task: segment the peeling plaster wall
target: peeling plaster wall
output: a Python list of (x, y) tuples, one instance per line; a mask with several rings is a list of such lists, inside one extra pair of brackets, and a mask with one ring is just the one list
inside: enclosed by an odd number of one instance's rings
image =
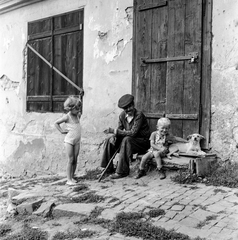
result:
[(81, 120), (83, 129), (81, 149), (79, 159), (79, 171), (89, 168), (99, 166), (102, 146), (105, 135), (102, 133), (105, 127), (116, 127), (118, 115), (120, 111), (117, 106), (118, 98), (123, 94), (131, 92), (132, 59), (132, 28), (133, 0), (47, 0), (0, 15), (0, 90), (0, 175), (7, 172), (13, 175), (31, 175), (46, 172), (60, 172), (65, 171), (67, 160), (64, 150), (63, 141), (64, 137), (53, 126), (54, 121), (62, 115), (54, 113), (29, 113), (25, 112), (26, 106), (26, 51), (25, 47), (27, 39), (27, 22), (75, 10), (84, 7), (84, 58), (83, 85), (85, 92), (83, 104), (83, 115)]
[(222, 159), (230, 159), (238, 162), (238, 57), (238, 17), (237, 13), (238, 9), (238, 0), (221, 0), (219, 1), (213, 0), (213, 38), (212, 81), (212, 104), (211, 109), (212, 113), (211, 136), (211, 146), (213, 150), (215, 150)]

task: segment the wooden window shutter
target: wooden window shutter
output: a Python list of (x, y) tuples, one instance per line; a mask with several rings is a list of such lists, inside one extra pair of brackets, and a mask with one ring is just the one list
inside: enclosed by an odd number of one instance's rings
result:
[(76, 85), (81, 88), (83, 84), (83, 33), (82, 29), (83, 23), (83, 9), (80, 10), (29, 23), (28, 26), (28, 44), (52, 66), (47, 65), (37, 54), (30, 50), (28, 52), (27, 85), (27, 111), (49, 112), (48, 111), (58, 112), (63, 110), (63, 103), (69, 95), (79, 95), (79, 90), (67, 81), (59, 74), (52, 69), (52, 67), (56, 68)]

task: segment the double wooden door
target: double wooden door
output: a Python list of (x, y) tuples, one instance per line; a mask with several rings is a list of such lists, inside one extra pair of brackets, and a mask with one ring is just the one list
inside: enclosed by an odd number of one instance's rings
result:
[(156, 130), (156, 122), (160, 117), (165, 116), (172, 120), (172, 134), (185, 138), (190, 134), (200, 132), (201, 106), (201, 85), (202, 73), (201, 69), (202, 51), (202, 35), (203, 5), (202, 0), (134, 0), (134, 31), (133, 35), (134, 39), (133, 54), (133, 84), (132, 88), (137, 108), (145, 112), (151, 127), (151, 131)]

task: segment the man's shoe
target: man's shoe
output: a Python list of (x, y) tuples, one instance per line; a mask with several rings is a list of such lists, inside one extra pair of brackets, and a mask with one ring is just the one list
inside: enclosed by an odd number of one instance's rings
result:
[(123, 178), (129, 175), (120, 174), (116, 173), (110, 176), (111, 179), (116, 179)]
[(112, 169), (108, 169), (106, 172), (106, 174), (114, 174), (115, 173), (115, 169), (114, 168)]
[(146, 173), (144, 169), (140, 170), (142, 169), (139, 169), (138, 173), (135, 177), (135, 179), (138, 179), (146, 175)]
[(158, 170), (160, 176), (160, 180), (162, 180), (166, 178), (166, 174), (164, 170), (160, 169), (161, 170)]

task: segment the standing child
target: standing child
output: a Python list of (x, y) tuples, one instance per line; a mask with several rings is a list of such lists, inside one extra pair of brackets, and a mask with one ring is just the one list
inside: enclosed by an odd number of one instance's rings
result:
[[(82, 106), (81, 102), (79, 98), (74, 96), (69, 96), (64, 103), (64, 109), (69, 112), (61, 118), (59, 119), (55, 122), (55, 126), (62, 134), (66, 134), (64, 141), (67, 155), (68, 155), (68, 162), (66, 170), (67, 176), (67, 180), (66, 184), (71, 185), (75, 185), (77, 181), (74, 178), (75, 171), (77, 166), (77, 160), (79, 153), (80, 148), (81, 132), (80, 118), (82, 113), (81, 110), (81, 106)], [(66, 130), (63, 130), (60, 125), (60, 124), (65, 123), (66, 127)]]
[(156, 161), (157, 165), (157, 169), (160, 174), (160, 179), (162, 179), (166, 178), (166, 175), (162, 165), (162, 157), (166, 157), (166, 156), (169, 152), (169, 145), (176, 142), (187, 142), (186, 140), (178, 137), (176, 137), (169, 133), (171, 123), (169, 119), (167, 118), (160, 118), (157, 123), (157, 131), (152, 132), (151, 136), (150, 137), (150, 144), (151, 146), (147, 153), (143, 156), (140, 164), (138, 174), (135, 178), (137, 179), (142, 177), (146, 175), (145, 168), (146, 163), (151, 159), (154, 157)]

